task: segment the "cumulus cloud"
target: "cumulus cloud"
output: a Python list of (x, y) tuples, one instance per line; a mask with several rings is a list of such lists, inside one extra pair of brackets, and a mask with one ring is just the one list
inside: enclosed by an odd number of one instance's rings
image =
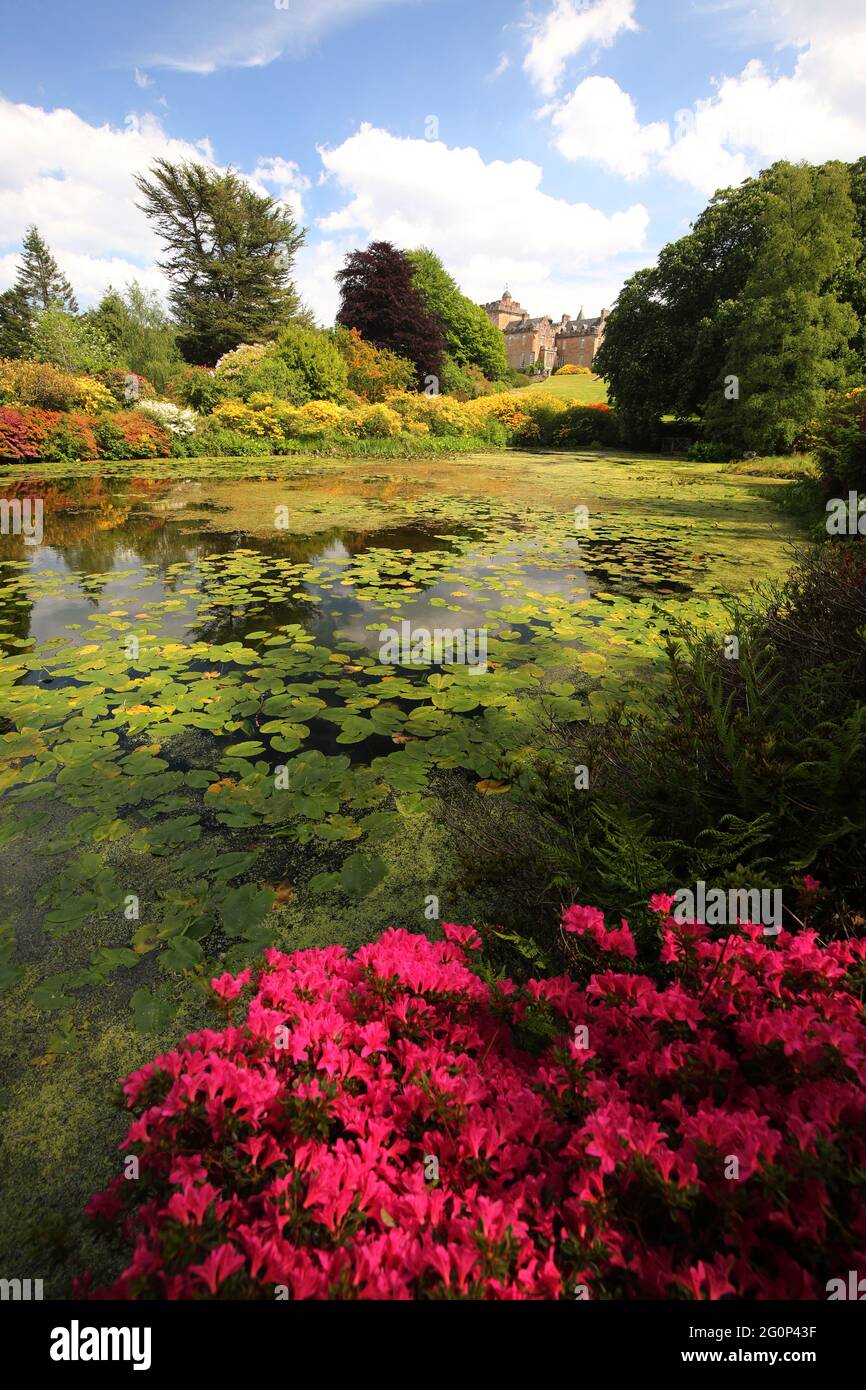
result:
[(671, 144), (671, 135), (667, 121), (640, 125), (632, 98), (611, 78), (598, 76), (585, 79), (554, 113), (552, 120), (557, 148), (568, 159), (591, 159), (628, 179), (635, 179), (648, 173), (656, 157), (665, 153)]
[(567, 61), (584, 50), (611, 46), (621, 33), (637, 31), (638, 26), (635, 19), (635, 0), (554, 0), (553, 6), (544, 16), (530, 20), (530, 45), (524, 61), (524, 69), (541, 92), (549, 96), (553, 95), (563, 82)]
[[(171, 138), (154, 115), (130, 116), (123, 127), (93, 126), (68, 109), (47, 110), (0, 99), (0, 147), (5, 151), (0, 178), (0, 290), (13, 283), (18, 265), (17, 247), (28, 224), (36, 223), (84, 305), (99, 297), (107, 284), (122, 285), (134, 277), (149, 287), (165, 290), (164, 280), (155, 265), (161, 247), (143, 213), (135, 205), (140, 199), (133, 176), (148, 169), (156, 157), (217, 164), (208, 139), (193, 142)], [(302, 194), (310, 184), (295, 163), (280, 157), (261, 158), (248, 178), (257, 188), (283, 200), (300, 217), (303, 211)]]
[[(320, 228), (333, 243), (332, 255), (370, 239), (387, 239), (404, 248), (425, 244), (437, 251), (468, 295), (481, 302), (498, 296), (506, 281), (532, 312), (575, 312), (583, 298), (589, 310), (609, 305), (645, 244), (650, 215), (641, 203), (609, 215), (584, 203), (558, 199), (542, 191), (542, 167), (526, 160), (485, 162), (474, 147), (452, 148), (441, 142), (401, 138), (366, 124), (339, 146), (319, 151), (329, 180), (347, 196), (344, 205), (320, 221)], [(323, 317), (334, 315), (336, 291), (329, 304), (315, 305)]]
[(540, 114), (550, 116), (555, 145), (566, 158), (592, 160), (630, 180), (659, 170), (709, 196), (719, 188), (733, 185), (777, 160), (854, 160), (866, 151), (866, 109), (862, 97), (862, 73), (866, 64), (866, 15), (859, 0), (834, 0), (833, 7), (816, 8), (810, 0), (771, 0), (759, 10), (744, 7), (744, 0), (727, 0), (721, 9), (744, 29), (744, 37), (773, 43), (781, 53), (797, 50), (793, 71), (779, 75), (763, 60), (753, 58), (738, 75), (719, 77), (710, 95), (674, 115), (673, 121), (641, 125), (632, 98), (610, 78), (592, 77), (579, 84), (569, 97), (549, 104)]

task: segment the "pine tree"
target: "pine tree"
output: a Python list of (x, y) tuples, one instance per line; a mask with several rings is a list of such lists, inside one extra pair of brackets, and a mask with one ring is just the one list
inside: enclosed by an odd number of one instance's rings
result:
[(24, 296), (33, 311), (38, 312), (52, 307), (76, 314), (78, 307), (70, 282), (60, 269), (54, 257), (34, 224), (27, 229), (24, 239), (21, 264), (18, 271), (15, 288)]
[(159, 263), (171, 283), (170, 302), (180, 331), (178, 345), (188, 361), (211, 366), (225, 353), (240, 344), (270, 341), (303, 311), (291, 275), (294, 258), (305, 238), (288, 209), (266, 195), (259, 194), (234, 170), (219, 172), (197, 163), (173, 164), (165, 159), (157, 159), (149, 176), (135, 179), (144, 200), (140, 206), (164, 242), (167, 256)]
[(18, 287), (14, 287), (0, 294), (0, 358), (19, 358), (25, 356), (28, 350), (33, 323), (33, 317), (27, 298)]
[(414, 267), (406, 255), (388, 242), (378, 241), (347, 255), (344, 267), (336, 276), (341, 292), (341, 302), (337, 317), (338, 326), (357, 329), (366, 341), (381, 349), (389, 349), (414, 363), (420, 385), (424, 387), (427, 377), (441, 377), (443, 363), (444, 341), (439, 325), (429, 312), (414, 282)]

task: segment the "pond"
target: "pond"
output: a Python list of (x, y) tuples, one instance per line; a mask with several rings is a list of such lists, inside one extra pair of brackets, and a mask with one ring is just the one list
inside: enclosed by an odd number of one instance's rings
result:
[[(2, 1044), (7, 1165), (21, 1192), (8, 1240), (27, 1243), (52, 1198), (70, 1221), (86, 1194), (110, 1176), (112, 1125), (101, 1104), (106, 1085), (206, 1018), (210, 975), (251, 963), (265, 946), (356, 945), (393, 923), (423, 930), (443, 920), (476, 921), (481, 899), (456, 881), (436, 805), (455, 777), (478, 796), (509, 796), (549, 724), (600, 720), (620, 701), (639, 711), (652, 684), (665, 681), (663, 642), (682, 620), (726, 632), (726, 597), (783, 576), (792, 563), (793, 524), (768, 498), (768, 483), (713, 466), (622, 456), (511, 453), (426, 461), (301, 459), (137, 464), (5, 469), (0, 491), (7, 502), (41, 501), (41, 535), (0, 535), (0, 841), (4, 862), (0, 923), (0, 983), (6, 988)], [(411, 631), (480, 632), (486, 643), (483, 665), (419, 664), (383, 644), (406, 623)]]

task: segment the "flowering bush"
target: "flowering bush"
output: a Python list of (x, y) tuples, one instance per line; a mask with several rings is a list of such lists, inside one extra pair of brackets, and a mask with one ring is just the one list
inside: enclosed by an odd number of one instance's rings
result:
[(567, 363), (554, 372), (554, 376), (568, 376), (583, 375), (592, 376), (591, 369), (585, 366), (580, 366), (575, 364)]
[(110, 393), (114, 401), (120, 405), (128, 405), (132, 402), (142, 402), (154, 399), (156, 394), (153, 384), (143, 375), (117, 367), (111, 367), (95, 373), (95, 377)]
[(41, 457), (47, 460), (58, 461), (81, 460), (95, 460), (98, 456), (98, 445), (94, 429), (97, 417), (69, 412), (57, 415), (46, 436), (42, 448)]
[(95, 427), (95, 431), (100, 457), (110, 459), (129, 459), (166, 457), (170, 454), (171, 434), (158, 421), (139, 410), (118, 412), (101, 417)]
[(579, 959), (584, 979), (534, 979), (524, 986), (479, 973), (480, 937), (469, 927), (446, 926), (444, 942), (394, 929), (350, 957), (340, 946), (285, 955), (270, 949), (242, 1022), (239, 1001), (252, 971), (211, 981), (227, 1026), (201, 1032), (126, 1079), (122, 1090), (135, 1117), (124, 1144), (140, 1161), (140, 1181), (119, 1177), (87, 1207), (118, 1230), (132, 1251), (127, 1268), (101, 1297), (575, 1298), (816, 1298), (829, 1279), (866, 1266), (866, 1030), (861, 1003), (866, 941), (821, 943), (811, 930), (770, 940), (749, 924), (718, 941), (705, 926), (675, 924), (667, 897), (651, 902), (659, 921), (660, 961), (650, 975), (638, 971), (629, 924), (610, 930), (597, 910), (574, 906), (563, 917), (563, 940)]
[(83, 413), (93, 415), (117, 409), (117, 402), (109, 389), (101, 382), (92, 377), (79, 376), (74, 379), (77, 397), (76, 405)]
[(72, 409), (77, 402), (78, 396), (75, 377), (51, 364), (21, 359), (0, 359), (0, 393), (6, 402), (19, 406), (34, 406), (44, 410), (59, 411)]
[(38, 459), (42, 457), (46, 439), (59, 416), (59, 412), (30, 408), (19, 408), (0, 404), (0, 459)]
[(194, 434), (197, 416), (192, 409), (179, 406), (171, 402), (153, 400), (141, 402), (137, 409), (146, 414), (150, 415), (171, 434), (177, 436), (184, 437)]

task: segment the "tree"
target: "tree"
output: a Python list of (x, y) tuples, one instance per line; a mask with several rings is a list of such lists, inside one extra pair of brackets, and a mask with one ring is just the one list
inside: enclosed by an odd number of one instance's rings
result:
[(133, 280), (121, 294), (109, 286), (96, 309), (86, 316), (113, 348), (118, 362), (130, 370), (148, 379), (160, 393), (164, 392), (171, 377), (182, 361), (177, 342), (177, 328), (164, 309), (156, 291), (148, 291)]
[(823, 404), (828, 389), (845, 383), (850, 370), (850, 346), (859, 326), (854, 309), (839, 299), (832, 287), (835, 277), (856, 262), (858, 246), (848, 169), (838, 162), (819, 166), (777, 164), (762, 218), (762, 243), (733, 316), (737, 327), (705, 413), (706, 434), (731, 448), (767, 453), (791, 450), (806, 423)]
[(33, 321), (31, 308), (26, 296), (19, 287), (15, 286), (0, 295), (0, 358), (19, 358), (25, 356), (29, 348)]
[(51, 305), (36, 316), (31, 335), (31, 354), (38, 361), (49, 362), (67, 372), (95, 373), (118, 365), (115, 350), (97, 326), (92, 323), (87, 316), (79, 317)]
[(336, 278), (341, 290), (341, 302), (337, 317), (338, 326), (357, 329), (366, 341), (408, 359), (414, 364), (419, 385), (423, 387), (431, 376), (439, 379), (442, 369), (444, 342), (438, 323), (428, 311), (414, 282), (412, 264), (406, 255), (388, 242), (375, 241), (365, 249), (350, 253)]
[(171, 283), (170, 302), (180, 330), (178, 343), (185, 357), (196, 364), (213, 365), (223, 353), (244, 342), (270, 342), (302, 309), (291, 275), (294, 259), (305, 238), (288, 209), (269, 196), (257, 193), (234, 169), (220, 172), (194, 162), (175, 164), (162, 157), (155, 162), (148, 178), (139, 175), (135, 182), (145, 201), (140, 205), (166, 246), (166, 258), (159, 263)]
[(717, 379), (720, 361), (724, 361), (735, 329), (728, 307), (740, 297), (764, 233), (761, 216), (767, 197), (766, 175), (716, 193), (687, 236), (662, 248), (656, 267), (638, 271), (625, 285), (607, 321), (605, 336), (593, 368), (608, 381), (609, 392), (628, 437), (641, 441), (653, 439), (661, 416), (670, 413), (684, 419), (701, 413)]
[(485, 311), (462, 293), (453, 277), (447, 272), (440, 258), (426, 247), (406, 253), (413, 267), (413, 279), (428, 311), (437, 321), (444, 336), (448, 353), (458, 368), (472, 365), (480, 367), (487, 380), (502, 380), (507, 372), (507, 361), (503, 333), (489, 321)]
[(55, 259), (35, 226), (31, 225), (27, 230), (24, 238), (21, 263), (18, 270), (15, 287), (25, 298), (33, 311), (39, 311), (55, 307), (77, 314), (78, 308), (70, 282), (60, 270)]

